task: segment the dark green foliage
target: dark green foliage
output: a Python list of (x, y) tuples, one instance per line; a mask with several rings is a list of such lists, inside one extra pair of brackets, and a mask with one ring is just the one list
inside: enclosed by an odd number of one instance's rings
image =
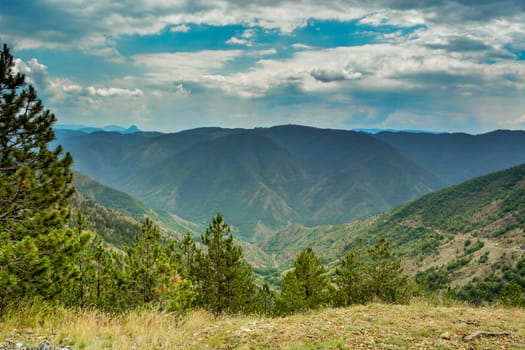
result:
[(396, 258), (391, 251), (389, 242), (384, 239), (380, 239), (376, 244), (367, 250), (365, 255), (364, 249), (361, 244), (353, 250), (349, 251), (341, 261), (340, 267), (336, 269), (334, 281), (337, 287), (337, 302), (341, 305), (347, 305), (355, 303), (363, 303), (378, 299), (384, 302), (391, 303), (400, 303), (407, 302), (409, 297), (409, 292), (408, 277), (403, 274), (400, 259)]
[[(469, 245), (465, 245), (465, 249), (464, 250), (465, 254), (471, 254), (483, 248), (485, 244), (483, 241), (479, 240), (471, 246)], [(471, 240), (466, 240), (469, 241)]]
[(127, 248), (125, 263), (126, 282), (128, 302), (130, 306), (140, 306), (146, 304), (159, 303), (161, 307), (171, 310), (184, 311), (190, 307), (192, 300), (191, 282), (182, 279), (179, 271), (181, 266), (176, 259), (170, 259), (165, 248), (161, 241), (160, 229), (147, 217), (142, 226), (142, 233), (136, 240), (135, 244)]
[(452, 272), (457, 270), (465, 266), (470, 262), (472, 258), (470, 257), (458, 257), (458, 258), (450, 262), (449, 263), (446, 267), (447, 272)]
[(185, 276), (188, 276), (192, 280), (198, 280), (200, 273), (200, 262), (204, 259), (202, 251), (198, 248), (194, 240), (190, 234), (186, 233), (183, 237), (178, 243), (177, 247), (174, 249), (173, 253), (176, 259), (181, 263), (181, 267)]
[(369, 274), (369, 267), (364, 248), (360, 244), (358, 247), (348, 252), (341, 260), (340, 266), (336, 269), (335, 274), (334, 282), (337, 287), (337, 299), (336, 301), (338, 305), (346, 306), (357, 303), (365, 303), (371, 299), (371, 291), (370, 287), (371, 277)]
[(74, 229), (76, 242), (79, 246), (79, 252), (74, 259), (68, 280), (70, 285), (69, 288), (64, 288), (64, 294), (61, 298), (81, 307), (85, 307), (90, 301), (90, 295), (92, 292), (90, 286), (93, 285), (93, 280), (95, 273), (95, 266), (93, 263), (90, 249), (88, 247), (93, 239), (93, 234), (87, 230), (87, 224), (80, 212), (77, 212)]
[(207, 247), (207, 251), (197, 258), (197, 268), (193, 275), (196, 291), (196, 304), (210, 310), (215, 314), (228, 313), (246, 313), (254, 310), (255, 287), (251, 269), (244, 260), (241, 247), (234, 245), (230, 227), (219, 212), (213, 219), (202, 238), (202, 243)]
[(485, 252), (479, 259), (479, 263), (482, 264), (487, 263), (489, 260), (489, 252)]
[(408, 297), (408, 278), (403, 272), (400, 259), (396, 258), (392, 253), (389, 242), (384, 239), (380, 239), (368, 252), (371, 258), (371, 263), (369, 269), (371, 280), (370, 288), (373, 295), (385, 302), (395, 303), (406, 302)]
[(323, 303), (327, 301), (328, 293), (328, 280), (325, 274), (325, 270), (321, 263), (321, 259), (317, 257), (311, 248), (308, 248), (299, 254), (294, 264), (294, 269), (290, 271), (285, 275), (278, 304), (278, 309), (281, 314), (286, 314), (294, 312), (318, 307)]
[(70, 198), (70, 207), (81, 212), (89, 223), (89, 229), (95, 232), (103, 238), (105, 242), (109, 243), (121, 249), (133, 243), (135, 238), (141, 232), (141, 226), (140, 222), (117, 211), (103, 206), (93, 200), (85, 198), (77, 192)]
[(137, 237), (135, 244), (127, 249), (126, 253), (127, 272), (129, 276), (129, 290), (132, 304), (137, 305), (146, 304), (158, 299), (158, 289), (163, 275), (168, 272), (170, 268), (163, 253), (163, 251), (160, 240), (160, 231), (148, 217), (142, 225), (142, 234)]
[(10, 300), (39, 295), (45, 298), (53, 298), (60, 293), (62, 283), (67, 280), (72, 259), (79, 247), (75, 240), (74, 232), (65, 228), (68, 217), (67, 202), (73, 191), (71, 186), (72, 176), (70, 169), (72, 159), (69, 154), (62, 155), (62, 148), (49, 149), (49, 145), (55, 138), (52, 126), (56, 118), (50, 111), (45, 109), (32, 86), (26, 86), (24, 76), (13, 71), (14, 60), (5, 44), (0, 55), (0, 267), (0, 305)]
[(450, 276), (448, 272), (443, 270), (433, 267), (424, 271), (419, 271), (415, 276), (415, 280), (417, 284), (427, 291), (435, 292), (446, 289), (449, 285), (450, 281)]
[(505, 286), (501, 294), (500, 300), (503, 305), (514, 307), (525, 307), (525, 289), (522, 288), (518, 282), (514, 281)]
[(264, 283), (262, 287), (258, 290), (256, 301), (257, 305), (256, 312), (265, 316), (268, 316), (274, 313), (275, 309), (275, 296), (271, 290), (268, 283)]
[(479, 305), (499, 301), (505, 305), (514, 306), (524, 306), (523, 302), (525, 298), (525, 257), (523, 257), (513, 266), (505, 265), (501, 266), (502, 274), (493, 274), (480, 281), (473, 281), (456, 291), (456, 298), (466, 301), (475, 305)]

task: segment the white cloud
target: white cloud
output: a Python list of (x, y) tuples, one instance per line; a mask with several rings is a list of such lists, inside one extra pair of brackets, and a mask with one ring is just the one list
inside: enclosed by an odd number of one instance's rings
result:
[(243, 38), (231, 37), (225, 43), (233, 45), (241, 45), (250, 46), (252, 45), (250, 41), (246, 39)]
[(106, 88), (97, 88), (93, 86), (89, 86), (86, 90), (89, 95), (94, 96), (108, 97), (121, 96), (143, 96), (143, 91), (137, 88), (133, 89), (129, 89), (112, 87)]
[[(56, 67), (52, 77), (41, 60), (17, 61), (17, 68), (54, 103), (96, 110), (111, 109), (108, 101), (115, 101), (121, 113), (138, 114), (129, 108), (144, 112), (158, 108), (150, 102), (154, 95), (188, 96), (192, 98), (173, 98), (174, 103), (186, 104), (231, 98), (237, 103), (247, 104), (238, 113), (244, 115), (254, 101), (261, 98), (286, 99), (289, 91), (295, 107), (319, 96), (341, 104), (347, 103), (362, 109), (374, 108), (393, 96), (400, 97), (398, 110), (385, 112), (390, 123), (405, 123), (440, 120), (436, 127), (461, 116), (477, 116), (479, 124), (509, 127), (522, 123), (524, 106), (522, 101), (525, 90), (525, 65), (514, 57), (508, 48), (521, 49), (525, 47), (525, 18), (523, 5), (517, 1), (471, 3), (463, 1), (436, 2), (430, 0), (408, 9), (407, 0), (384, 0), (376, 2), (360, 2), (351, 0), (317, 1), (312, 0), (296, 1), (250, 0), (241, 2), (237, 0), (183, 1), (124, 0), (120, 2), (48, 0), (20, 11), (12, 1), (1, 5), (0, 35), (13, 44), (16, 50), (42, 47), (80, 51), (126, 65), (126, 74), (138, 74), (129, 78), (78, 82), (80, 78), (60, 76)], [(292, 54), (279, 41), (273, 49), (257, 44), (264, 30), (276, 35), (288, 35), (285, 41), (293, 41), (294, 29), (308, 25), (308, 20), (356, 20), (368, 26), (388, 25), (403, 28), (379, 37), (375, 45), (328, 48), (315, 47), (299, 42), (292, 44)], [(239, 50), (205, 50), (197, 52), (147, 53), (128, 57), (116, 49), (119, 39), (127, 35), (147, 35), (170, 32), (185, 33), (198, 24), (211, 25), (240, 25), (247, 29), (238, 32), (226, 42)], [(413, 96), (426, 102), (427, 111), (410, 103)], [(244, 58), (242, 67), (235, 71), (237, 58)], [(407, 35), (405, 29), (416, 25), (421, 27)], [(357, 95), (367, 101), (360, 103), (354, 101)], [(249, 68), (244, 63), (260, 59)], [(287, 53), (284, 59), (277, 53)], [(159, 99), (156, 104), (167, 103)]]
[(135, 65), (142, 67), (146, 70), (146, 75), (150, 83), (171, 83), (174, 81), (202, 81), (203, 76), (210, 74), (221, 68), (228, 62), (243, 54), (242, 50), (203, 50), (205, 51), (150, 54), (141, 54), (133, 56), (132, 58)]
[(255, 30), (251, 29), (247, 29), (243, 31), (243, 32), (240, 36), (236, 37), (232, 37), (226, 41), (227, 44), (236, 45), (242, 45), (249, 46), (247, 47), (253, 46), (253, 42), (251, 40), (255, 35)]
[(309, 73), (317, 80), (326, 83), (337, 81), (351, 80), (355, 80), (360, 79), (363, 77), (362, 73), (353, 71), (349, 69), (344, 68), (340, 70), (328, 70), (319, 68), (315, 68)]
[(191, 90), (188, 89), (184, 87), (185, 86), (181, 83), (177, 85), (175, 90), (175, 94), (180, 96), (184, 96), (191, 95)]
[(292, 47), (293, 48), (297, 50), (310, 50), (315, 48), (311, 46), (301, 43), (295, 43), (291, 45)]
[(189, 31), (190, 31), (190, 27), (184, 24), (182, 24), (171, 28), (170, 27), (170, 31), (176, 33), (178, 32), (185, 33)]

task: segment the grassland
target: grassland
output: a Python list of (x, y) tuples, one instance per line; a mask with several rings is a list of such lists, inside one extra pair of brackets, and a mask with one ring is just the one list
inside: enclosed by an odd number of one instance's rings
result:
[[(0, 322), (0, 349), (16, 348), (16, 343), (25, 347), (35, 346), (47, 339), (52, 346), (67, 346), (71, 349), (525, 349), (525, 309), (492, 308), (474, 308), (459, 305), (447, 306), (435, 306), (419, 300), (408, 305), (387, 305), (379, 304), (361, 305), (343, 309), (327, 309), (298, 314), (284, 318), (244, 317), (224, 317), (214, 318), (211, 314), (201, 311), (193, 312), (183, 318), (168, 314), (151, 311), (137, 311), (119, 315), (111, 315), (96, 311), (66, 309), (61, 307), (28, 307), (7, 312)], [(509, 334), (494, 337), (482, 336), (468, 342), (462, 338), (477, 331), (496, 332), (509, 332)]]

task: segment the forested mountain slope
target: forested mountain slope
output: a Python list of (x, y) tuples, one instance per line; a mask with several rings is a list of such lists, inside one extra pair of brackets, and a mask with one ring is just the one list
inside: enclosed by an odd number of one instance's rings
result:
[(408, 272), (415, 273), (432, 267), (445, 273), (453, 283), (462, 284), (475, 280), (479, 280), (492, 275), (501, 275), (525, 257), (525, 165), (516, 167), (470, 180), (461, 184), (428, 194), (417, 200), (400, 206), (389, 212), (364, 221), (349, 224), (324, 226), (309, 228), (293, 225), (275, 234), (262, 243), (261, 247), (270, 254), (280, 257), (279, 263), (283, 266), (288, 266), (295, 255), (307, 247), (315, 247), (317, 253), (325, 258), (327, 262), (334, 261), (361, 240), (366, 244), (372, 243), (382, 236), (391, 242), (393, 249), (402, 256)]
[(234, 129), (204, 128), (174, 134), (138, 133), (126, 135), (104, 132), (87, 134), (76, 131), (57, 131), (59, 142), (74, 155), (76, 168), (99, 181), (137, 197), (154, 209), (162, 209), (203, 225), (218, 211), (222, 212), (239, 231), (240, 236), (252, 240), (256, 238), (255, 233), (266, 227), (274, 229), (286, 226), (290, 221), (310, 225), (347, 222), (359, 218), (365, 218), (422, 195), (442, 185), (435, 177), (405, 157), (392, 147), (366, 134), (349, 131), (318, 129), (291, 125), (250, 130)]

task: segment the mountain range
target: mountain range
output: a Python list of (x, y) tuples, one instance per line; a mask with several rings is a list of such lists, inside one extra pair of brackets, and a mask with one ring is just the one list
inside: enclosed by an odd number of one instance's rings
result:
[(169, 134), (152, 132), (139, 132), (128, 134), (101, 131), (90, 133), (74, 130), (57, 130), (58, 142), (71, 152), (75, 160), (75, 168), (100, 182), (136, 197), (154, 209), (178, 216), (204, 226), (217, 211), (221, 211), (237, 231), (236, 235), (252, 242), (261, 242), (267, 239), (270, 233), (294, 224), (309, 226), (344, 223), (367, 218), (430, 192), (470, 178), (525, 162), (525, 132), (498, 131), (481, 135), (455, 134), (435, 134), (404, 132), (382, 132), (375, 134), (341, 130), (321, 129), (292, 125), (268, 128), (242, 129), (202, 128)]
[(316, 252), (328, 262), (336, 263), (344, 253), (362, 242), (366, 245), (372, 244), (380, 238), (387, 238), (395, 252), (403, 258), (406, 271), (413, 273), (430, 268), (445, 269), (453, 274), (451, 278), (457, 283), (466, 283), (477, 277), (489, 275), (506, 266), (510, 267), (525, 256), (525, 164), (477, 178), (426, 195), (416, 200), (400, 205), (392, 210), (365, 220), (339, 225), (330, 225), (314, 227), (305, 227), (301, 225), (292, 225), (267, 237), (265, 241), (258, 243), (261, 249), (276, 259), (276, 264), (284, 269), (290, 266), (297, 255), (308, 247), (315, 247)]
[[(502, 285), (498, 281), (524, 272), (515, 267), (525, 262), (525, 164), (477, 178), (425, 195), (419, 199), (400, 205), (392, 210), (367, 219), (344, 224), (307, 227), (296, 223), (276, 232), (266, 232), (266, 236), (254, 245), (241, 239), (236, 241), (243, 249), (246, 259), (254, 269), (257, 277), (274, 285), (280, 284), (280, 273), (291, 267), (297, 255), (306, 248), (313, 247), (330, 272), (336, 267), (340, 258), (349, 250), (363, 244), (368, 247), (380, 238), (387, 238), (396, 254), (402, 257), (406, 272), (420, 276), (442, 283), (439, 287), (445, 289), (449, 282), (454, 286), (462, 286), (487, 280), (496, 289)], [(75, 173), (75, 185), (77, 192), (72, 201), (72, 207), (81, 210), (94, 230), (113, 246), (119, 248), (131, 243), (140, 229), (140, 222), (146, 216), (153, 218), (165, 234), (180, 237), (180, 233), (189, 232), (196, 238), (204, 232), (204, 227), (196, 225), (169, 214), (152, 210), (140, 201), (124, 193), (107, 187), (80, 173)]]

